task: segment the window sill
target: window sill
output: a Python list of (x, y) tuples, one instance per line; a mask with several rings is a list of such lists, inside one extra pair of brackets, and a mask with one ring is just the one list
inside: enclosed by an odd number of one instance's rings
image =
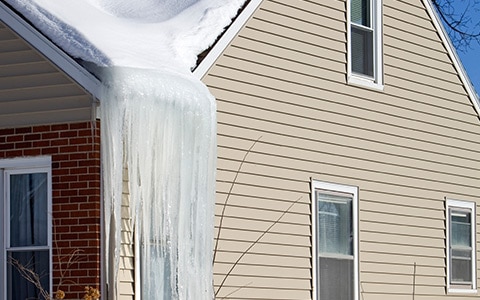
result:
[(347, 81), (349, 85), (351, 85), (360, 86), (379, 91), (383, 91), (384, 89), (384, 85), (371, 79), (353, 75), (349, 75)]
[(467, 288), (463, 289), (461, 288), (448, 288), (447, 290), (449, 294), (476, 294), (478, 293), (477, 289), (473, 289)]

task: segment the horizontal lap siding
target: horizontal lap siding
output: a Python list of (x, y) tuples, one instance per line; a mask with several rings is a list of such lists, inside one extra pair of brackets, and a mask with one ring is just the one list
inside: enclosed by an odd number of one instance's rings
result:
[[(312, 96), (316, 95), (316, 84), (319, 80), (335, 82), (344, 78), (345, 66), (345, 37), (341, 34), (344, 23), (337, 17), (343, 17), (342, 4), (301, 1), (265, 1), (213, 70), (218, 77), (207, 76), (206, 81), (217, 80), (221, 84), (209, 86), (219, 102), (219, 149), (216, 222), (216, 229), (222, 221), (214, 270), (216, 290), (223, 284), (216, 298), (226, 297), (232, 299), (311, 299), (311, 225), (308, 174), (287, 166), (277, 168), (278, 162), (269, 154), (277, 150), (280, 156), (284, 154), (277, 145), (272, 145), (272, 149), (264, 149), (269, 136), (261, 132), (252, 132), (252, 127), (261, 128), (263, 124), (255, 124), (272, 112), (271, 121), (287, 116), (280, 110), (280, 114), (255, 107), (248, 108), (248, 104), (238, 99), (238, 92), (250, 93), (253, 83), (265, 86), (263, 95), (268, 95), (268, 89), (272, 86), (277, 87), (279, 76), (286, 80), (285, 84), (299, 89), (299, 94), (289, 93), (293, 97), (297, 97), (299, 103), (304, 103), (303, 86), (296, 83), (302, 81), (309, 85)], [(232, 77), (245, 82), (245, 88), (230, 91), (223, 88), (236, 85)], [(244, 155), (259, 136), (263, 136), (249, 153), (236, 179), (236, 175)], [(244, 137), (236, 134), (235, 129), (242, 130), (243, 121), (252, 125), (245, 128)], [(262, 105), (256, 97), (263, 93), (254, 92), (251, 98), (252, 105)], [(319, 25), (324, 18), (330, 18), (328, 22), (323, 22), (326, 29)], [(280, 90), (281, 96), (274, 99), (285, 99), (284, 91)], [(281, 144), (285, 142), (285, 137), (279, 136)], [(228, 204), (222, 213), (224, 201)], [(259, 160), (266, 163), (261, 165), (256, 164)], [(276, 104), (272, 102), (272, 109), (276, 109)], [(237, 116), (236, 111), (245, 117)], [(320, 34), (321, 30), (329, 34)]]
[(346, 44), (345, 1), (266, 0), (203, 80), (218, 100), (218, 154), (216, 231), (219, 235), (214, 271), (217, 296), (232, 299), (309, 299), (311, 295), (311, 249), (310, 178), (357, 186), (360, 190), (360, 280), (363, 299), (404, 299), (412, 295), (413, 267), (416, 263), (416, 294), (423, 299), (437, 299), (445, 294), (445, 197), (474, 201), (479, 196), (480, 144), (479, 119), (421, 1), (384, 0), (384, 53), (385, 91), (375, 91), (346, 84)]
[(125, 168), (123, 174), (122, 208), (121, 209), (121, 238), (120, 261), (117, 280), (117, 295), (116, 299), (121, 300), (131, 300), (135, 299), (135, 260), (134, 237), (134, 230), (132, 227), (132, 221), (130, 217), (131, 213), (130, 203), (130, 192), (128, 188), (128, 169)]
[(73, 121), (86, 121), (92, 119), (92, 106), (93, 98), (68, 77), (17, 35), (10, 29), (0, 22), (0, 127), (22, 126), (35, 124), (58, 123)]

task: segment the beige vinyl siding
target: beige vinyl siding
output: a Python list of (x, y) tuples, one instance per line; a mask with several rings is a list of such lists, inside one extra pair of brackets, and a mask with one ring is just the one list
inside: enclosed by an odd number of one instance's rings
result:
[[(218, 152), (216, 233), (223, 217), (214, 269), (216, 291), (226, 276), (217, 298), (234, 299), (310, 299), (312, 282), (310, 190), (310, 179), (359, 186), (360, 300), (408, 299), (412, 296), (414, 264), (417, 264), (415, 294), (420, 299), (457, 299), (474, 295), (446, 296), (445, 235), (445, 197), (478, 202), (480, 195), (480, 126), (479, 119), (455, 69), (421, 1), (384, 0), (384, 91), (377, 91), (346, 84), (346, 1), (266, 0), (203, 79), (218, 101)], [(223, 205), (228, 197), (228, 203), (223, 213)]]
[(130, 193), (128, 187), (128, 170), (124, 168), (123, 177), (123, 191), (122, 195), (121, 222), (121, 236), (120, 263), (117, 281), (118, 293), (118, 297), (115, 299), (122, 300), (131, 300), (135, 299), (135, 260), (134, 237), (134, 231), (131, 224), (130, 211)]
[(82, 88), (23, 40), (4, 24), (0, 22), (0, 127), (10, 127), (50, 123), (60, 123), (92, 120), (92, 109), (93, 98)]

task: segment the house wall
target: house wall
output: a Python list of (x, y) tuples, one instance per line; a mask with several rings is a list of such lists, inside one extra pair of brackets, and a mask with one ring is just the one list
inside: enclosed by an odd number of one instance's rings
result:
[(132, 227), (130, 200), (130, 192), (128, 186), (128, 169), (124, 169), (123, 178), (122, 206), (121, 227), (122, 236), (120, 254), (121, 258), (119, 263), (118, 280), (117, 284), (118, 286), (118, 295), (116, 299), (121, 300), (131, 300), (135, 299), (135, 254), (134, 231)]
[(4, 23), (0, 22), (0, 127), (15, 127), (41, 124), (64, 123), (72, 121), (76, 122), (94, 119), (93, 115), (95, 106), (94, 98), (55, 66), (10, 29)]
[[(99, 123), (80, 122), (76, 123), (54, 124), (0, 129), (0, 159), (31, 156), (48, 155), (52, 157), (52, 219), (53, 227), (52, 231), (53, 249), (53, 290), (61, 289), (67, 293), (66, 299), (78, 299), (83, 298), (84, 286), (100, 287), (100, 212), (100, 132)], [(71, 258), (75, 261), (70, 267), (67, 263)], [(72, 256), (74, 250), (79, 252)]]
[[(0, 21), (0, 159), (29, 156), (48, 155), (52, 156), (53, 203), (53, 276), (54, 290), (59, 288), (67, 292), (67, 298), (79, 299), (83, 297), (85, 285), (100, 287), (100, 143), (99, 123), (95, 122), (94, 112), (96, 104), (92, 96), (7, 26)], [(67, 268), (67, 262), (74, 250), (81, 250), (73, 257), (76, 262)]]
[(218, 153), (216, 231), (218, 243), (214, 267), (215, 286), (218, 299), (312, 299), (311, 212), (310, 179), (359, 186), (359, 202), (360, 300), (407, 299), (412, 298), (414, 263), (416, 267), (415, 299), (456, 299), (475, 295), (446, 295), (445, 197), (480, 202), (480, 127), (479, 119), (452, 63), (421, 1), (384, 0), (384, 91), (346, 84), (346, 1), (266, 0), (203, 79), (218, 101)]

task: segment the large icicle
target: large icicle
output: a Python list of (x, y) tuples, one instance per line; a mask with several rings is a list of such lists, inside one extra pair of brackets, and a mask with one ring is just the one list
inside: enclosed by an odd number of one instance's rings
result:
[(213, 299), (212, 279), (213, 229), (216, 146), (216, 133), (215, 101), (205, 86), (191, 75), (183, 75), (168, 71), (143, 70), (127, 68), (110, 68), (104, 70), (103, 80), (105, 87), (101, 108), (102, 154), (106, 213), (106, 223), (112, 233), (107, 242), (115, 258), (114, 266), (110, 267), (111, 272), (118, 272), (122, 189), (122, 170), (128, 168), (130, 203), (133, 212), (131, 217), (138, 235), (141, 276), (142, 299), (158, 300), (163, 299)]

